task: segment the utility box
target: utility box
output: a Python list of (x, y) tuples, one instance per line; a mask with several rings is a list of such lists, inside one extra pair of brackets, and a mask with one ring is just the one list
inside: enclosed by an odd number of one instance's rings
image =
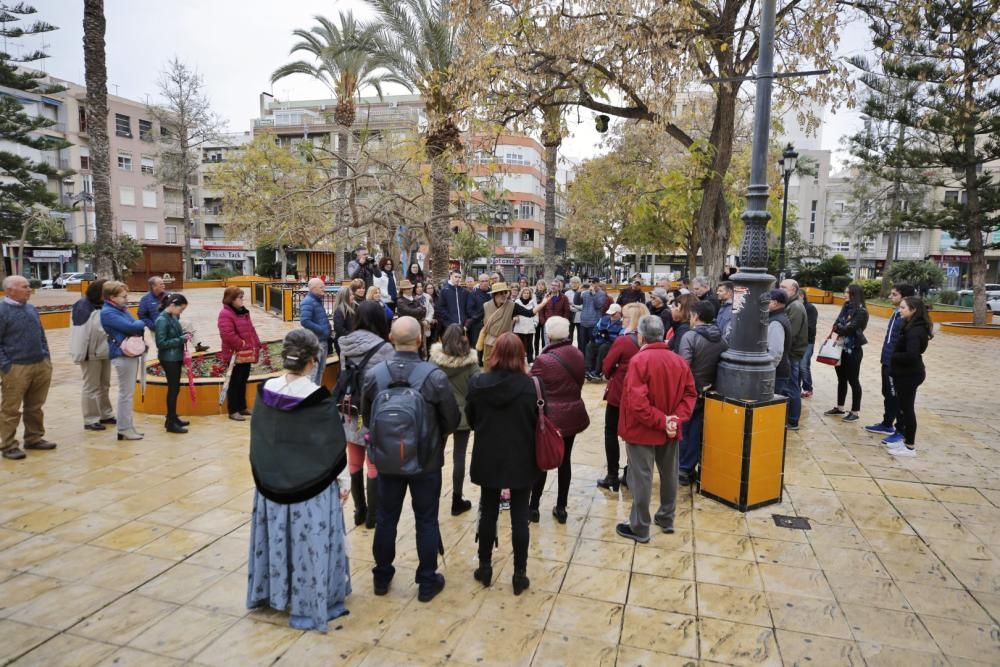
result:
[(781, 502), (786, 439), (786, 398), (779, 395), (768, 401), (752, 402), (726, 398), (716, 393), (709, 393), (705, 398), (704, 432), (700, 476), (700, 494), (744, 512), (770, 504)]

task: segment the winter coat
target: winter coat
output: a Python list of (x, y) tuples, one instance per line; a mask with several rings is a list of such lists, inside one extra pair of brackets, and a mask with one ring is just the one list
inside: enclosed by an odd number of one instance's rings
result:
[(717, 369), (722, 353), (728, 348), (723, 340), (721, 330), (714, 324), (701, 324), (684, 334), (681, 340), (678, 353), (689, 365), (693, 374), (697, 391), (701, 394), (715, 383)]
[(680, 342), (685, 334), (690, 330), (690, 324), (686, 321), (674, 321), (671, 319), (670, 324), (670, 328), (667, 332), (666, 344), (671, 351), (676, 353), (679, 349)]
[(70, 354), (74, 363), (79, 364), (85, 361), (108, 360), (109, 356), (108, 337), (101, 325), (101, 318), (100, 307), (93, 304), (85, 297), (74, 303), (70, 331)]
[(679, 356), (670, 351), (664, 343), (649, 343), (630, 360), (620, 403), (618, 433), (627, 443), (635, 445), (660, 446), (667, 444), (666, 424), (668, 416), (676, 416), (679, 420), (676, 440), (682, 431), (682, 426), (691, 416), (697, 396), (693, 376), (689, 367)]
[(550, 418), (565, 436), (575, 435), (585, 430), (589, 425), (589, 416), (581, 394), (584, 378), (584, 355), (568, 340), (549, 344), (534, 360), (530, 375), (538, 377), (543, 381), (546, 392), (547, 412)]
[(604, 398), (609, 405), (616, 407), (620, 405), (624, 381), (630, 360), (640, 349), (635, 332), (619, 335), (612, 345), (603, 362), (602, 373), (608, 380), (605, 390)]
[(159, 296), (150, 291), (145, 294), (140, 300), (138, 311), (138, 318), (142, 320), (147, 328), (151, 330), (155, 330), (155, 322), (159, 315), (161, 306), (167, 295), (166, 291)]
[(602, 290), (596, 290), (593, 292), (586, 290), (577, 293), (575, 300), (577, 305), (581, 305), (580, 318), (580, 325), (587, 328), (595, 326), (602, 316), (605, 304), (607, 300), (606, 295)]
[(636, 303), (645, 304), (646, 300), (645, 294), (641, 289), (637, 290), (630, 287), (622, 290), (616, 302), (623, 307), (631, 303)]
[(322, 348), (331, 337), (331, 324), (326, 312), (326, 307), (322, 298), (309, 293), (302, 300), (300, 306), (300, 322), (303, 327), (315, 334)]
[(791, 324), (783, 309), (769, 313), (769, 321), (767, 333), (768, 352), (775, 367), (775, 379), (789, 379), (791, 372), (790, 352), (791, 344)]
[(122, 356), (121, 345), (125, 338), (133, 336), (143, 336), (146, 328), (145, 322), (135, 319), (127, 309), (121, 309), (106, 301), (101, 310), (101, 324), (107, 335), (109, 350), (109, 359), (114, 359)]
[(457, 324), (465, 326), (470, 317), (469, 310), (469, 295), (465, 287), (456, 287), (447, 282), (439, 292), (435, 311), (438, 315), (442, 330), (451, 324)]
[(354, 314), (345, 308), (336, 308), (333, 315), (333, 324), (335, 335), (335, 345), (339, 353), (339, 340), (353, 331), (354, 325)]
[(412, 297), (400, 296), (397, 299), (395, 313), (397, 317), (409, 316), (413, 318), (422, 323), (426, 316), (426, 309), (422, 302)]
[(855, 306), (848, 300), (843, 306), (833, 327), (833, 332), (844, 338), (844, 350), (848, 352), (867, 343), (867, 339), (864, 334), (869, 318), (868, 312), (864, 306)]
[[(537, 326), (537, 316), (531, 317), (521, 315), (516, 318), (513, 327), (513, 332), (519, 334), (533, 334)], [(519, 298), (515, 300), (515, 303), (525, 308), (532, 310), (538, 305), (532, 296), (526, 303)]]
[(249, 310), (244, 307), (239, 311), (228, 305), (224, 305), (219, 313), (217, 324), (222, 343), (220, 358), (224, 366), (228, 365), (234, 353), (238, 351), (248, 349), (257, 352), (261, 347), (261, 342), (252, 323)]
[(382, 273), (379, 269), (374, 261), (369, 258), (363, 266), (356, 260), (352, 260), (348, 265), (348, 275), (350, 279), (360, 279), (364, 281), (366, 289), (372, 286), (376, 277), (381, 277)]
[[(716, 317), (716, 324), (723, 335), (724, 339), (728, 339), (726, 335), (726, 331), (730, 326), (732, 322), (732, 302), (727, 302), (722, 304), (721, 304)], [(815, 341), (815, 316), (813, 322), (813, 334), (812, 341)], [(815, 308), (813, 308), (814, 313), (815, 315)]]
[(572, 315), (570, 299), (564, 295), (560, 295), (557, 297), (551, 297), (549, 301), (538, 314), (539, 325), (543, 327), (547, 319), (551, 317), (558, 316), (563, 317), (572, 323)]
[(623, 322), (621, 318), (612, 320), (611, 316), (606, 315), (602, 317), (594, 328), (590, 338), (596, 345), (609, 345), (614, 343), (623, 330)]
[(815, 306), (808, 301), (804, 301), (803, 304), (806, 310), (807, 318), (807, 326), (808, 344), (815, 344), (816, 340), (818, 312)]
[(897, 340), (895, 348), (891, 358), (891, 376), (898, 378), (916, 378), (925, 373), (925, 367), (922, 360), (922, 355), (927, 349), (930, 337), (930, 333), (923, 322), (913, 324), (904, 324)]
[(179, 318), (162, 311), (155, 323), (155, 335), (159, 362), (171, 362), (182, 361), (184, 356), (184, 347), (187, 342)]
[(460, 423), (456, 429), (458, 431), (466, 431), (471, 429), (466, 416), (466, 398), (469, 390), (468, 385), (471, 379), (480, 373), (477, 354), (475, 350), (471, 350), (465, 358), (453, 357), (445, 354), (441, 343), (435, 343), (430, 350), (429, 360), (443, 371), (448, 377), (452, 392), (461, 413)]
[[(389, 271), (381, 271), (379, 275), (374, 278), (372, 285), (378, 287), (380, 291), (380, 297), (383, 303), (387, 305), (393, 304), (398, 297), (398, 280), (396, 280), (395, 274)], [(391, 294), (396, 291), (395, 295)]]
[(469, 392), (465, 409), (466, 417), (475, 432), (469, 479), (475, 484), (490, 488), (527, 489), (533, 486), (540, 474), (535, 457), (535, 431), (538, 415), (534, 383), (528, 375), (503, 370), (497, 370), (473, 376), (469, 382)]
[(808, 316), (805, 307), (800, 298), (797, 298), (790, 301), (786, 306), (785, 311), (791, 326), (792, 339), (789, 353), (790, 357), (793, 361), (801, 359), (805, 354), (806, 349), (808, 345)]
[[(391, 344), (372, 332), (363, 329), (359, 329), (339, 339), (341, 363), (342, 367), (348, 360), (358, 364), (372, 348), (381, 345), (380, 349), (374, 353), (363, 370), (366, 374), (373, 366), (392, 357), (394, 350)], [(357, 444), (363, 443), (367, 428), (363, 426), (358, 426), (356, 420), (349, 423), (344, 423), (344, 431), (348, 441)]]

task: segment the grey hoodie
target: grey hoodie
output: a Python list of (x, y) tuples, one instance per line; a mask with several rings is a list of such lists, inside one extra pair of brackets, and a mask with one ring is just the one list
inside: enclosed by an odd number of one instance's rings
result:
[(700, 394), (714, 384), (719, 361), (722, 353), (726, 350), (727, 346), (717, 325), (713, 324), (702, 324), (684, 333), (679, 345), (678, 353), (690, 366), (694, 376), (696, 389)]
[[(339, 338), (341, 363), (345, 363), (349, 359), (358, 363), (374, 347), (386, 343), (371, 356), (364, 370), (366, 373), (377, 364), (385, 361), (393, 356), (394, 350), (392, 345), (374, 333), (366, 330), (359, 329)], [(367, 427), (359, 427), (354, 420), (344, 423), (344, 431), (348, 442), (362, 444), (367, 431)]]

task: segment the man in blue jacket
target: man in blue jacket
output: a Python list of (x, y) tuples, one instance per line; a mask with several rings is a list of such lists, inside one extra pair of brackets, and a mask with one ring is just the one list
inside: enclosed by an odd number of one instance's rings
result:
[(435, 308), (435, 316), (442, 325), (442, 331), (452, 324), (456, 324), (465, 327), (469, 317), (468, 293), (462, 285), (462, 274), (458, 271), (450, 271), (449, 280), (441, 288)]
[(161, 305), (166, 295), (165, 285), (163, 279), (158, 276), (154, 276), (148, 279), (149, 291), (141, 298), (138, 313), (138, 318), (141, 319), (149, 330), (155, 332), (155, 322), (159, 315)]
[(882, 348), (881, 355), (882, 394), (884, 399), (884, 416), (881, 422), (864, 427), (866, 431), (887, 436), (881, 441), (885, 444), (892, 445), (903, 441), (902, 425), (899, 419), (899, 412), (898, 403), (892, 383), (890, 371), (891, 359), (903, 327), (903, 321), (899, 312), (899, 305), (904, 298), (915, 294), (915, 288), (907, 284), (896, 284), (892, 289), (889, 295), (889, 300), (896, 309), (890, 318)]
[(621, 333), (623, 328), (622, 319), (622, 307), (616, 303), (610, 306), (607, 313), (598, 322), (594, 329), (586, 350), (586, 377), (591, 380), (600, 380), (604, 359), (613, 343)]
[(317, 385), (321, 385), (329, 351), (331, 332), (331, 326), (324, 302), (325, 290), (325, 282), (319, 278), (313, 278), (308, 283), (309, 292), (302, 300), (300, 306), (300, 322), (303, 327), (315, 334), (320, 344), (320, 350), (315, 369), (313, 380)]

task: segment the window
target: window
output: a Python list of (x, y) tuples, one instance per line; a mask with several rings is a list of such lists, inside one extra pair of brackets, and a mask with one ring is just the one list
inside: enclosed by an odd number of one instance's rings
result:
[(834, 201), (834, 211), (838, 213), (843, 213), (846, 209), (846, 203), (843, 201)]
[(154, 171), (154, 162), (153, 158), (142, 156), (141, 159), (141, 173), (147, 175), (153, 175)]
[(90, 168), (89, 155), (80, 155), (80, 170), (89, 170)]
[(142, 192), (142, 199), (143, 207), (150, 208), (157, 208), (157, 190), (144, 189)]
[(81, 105), (78, 110), (79, 133), (87, 133), (86, 112), (86, 108)]
[(534, 236), (534, 230), (522, 230), (521, 235), (521, 245), (530, 247), (533, 246)]
[(153, 141), (153, 126), (152, 121), (139, 119), (138, 123), (140, 139), (144, 141)]
[(135, 206), (135, 191), (133, 187), (119, 186), (120, 198), (120, 205)]
[(131, 120), (129, 116), (116, 113), (115, 116), (115, 131), (117, 136), (132, 138), (131, 127)]
[(137, 232), (137, 223), (134, 221), (122, 221), (122, 233), (131, 237), (134, 239), (138, 239)]
[(967, 192), (964, 190), (961, 191), (957, 190), (949, 190), (944, 192), (944, 202), (947, 204), (958, 204), (960, 200), (963, 205), (967, 203)]
[(120, 152), (117, 157), (117, 165), (120, 170), (131, 172), (132, 170), (132, 157), (130, 153)]
[(836, 241), (832, 242), (831, 247), (832, 251), (838, 253), (848, 253), (850, 250), (850, 240), (843, 240), (841, 241)]
[(173, 225), (166, 225), (164, 228), (164, 239), (167, 244), (177, 244), (177, 227)]
[(518, 153), (507, 153), (505, 160), (507, 164), (518, 165), (525, 165), (529, 164), (527, 160), (522, 156)]
[(809, 230), (809, 237), (810, 241), (815, 240), (815, 233), (817, 214), (818, 200), (812, 200), (811, 203), (810, 219)]
[(534, 219), (535, 214), (533, 202), (521, 202), (520, 207), (520, 219)]
[(158, 233), (159, 225), (155, 222), (144, 222), (144, 240), (151, 241), (155, 241), (159, 239)]

